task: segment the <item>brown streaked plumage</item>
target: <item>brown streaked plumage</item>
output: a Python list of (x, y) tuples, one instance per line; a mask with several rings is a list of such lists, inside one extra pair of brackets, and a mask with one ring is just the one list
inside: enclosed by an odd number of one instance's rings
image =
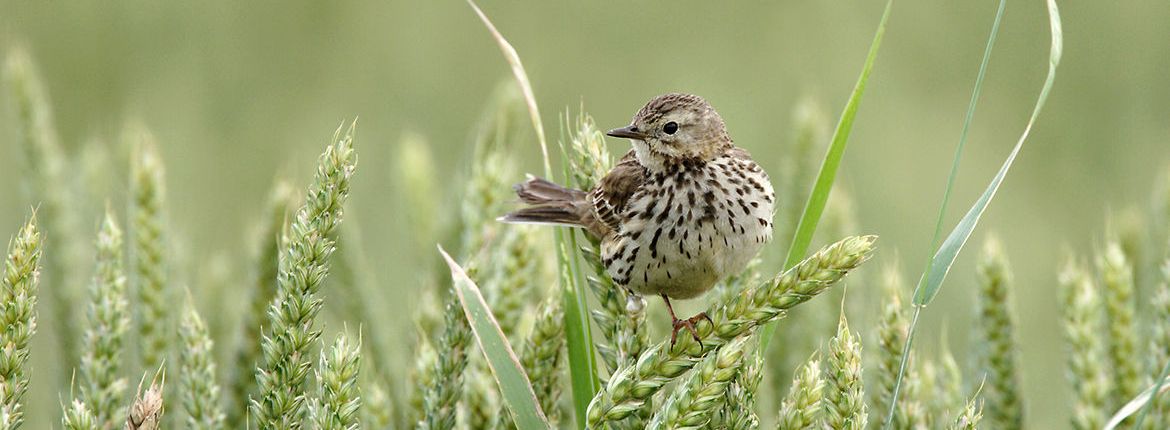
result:
[(630, 125), (607, 132), (611, 136), (631, 139), (633, 147), (592, 191), (570, 190), (540, 178), (532, 178), (514, 188), (526, 207), (503, 217), (504, 222), (554, 224), (580, 227), (601, 240), (602, 261), (615, 283), (641, 295), (659, 295), (664, 299), (673, 320), (672, 345), (679, 329), (687, 327), (698, 340), (693, 324), (707, 317), (704, 313), (682, 321), (675, 316), (669, 299), (689, 299), (704, 293), (728, 275), (740, 272), (771, 237), (775, 198), (768, 176), (745, 151), (734, 146), (718, 113), (703, 99), (695, 95), (672, 93), (653, 98), (635, 115)]

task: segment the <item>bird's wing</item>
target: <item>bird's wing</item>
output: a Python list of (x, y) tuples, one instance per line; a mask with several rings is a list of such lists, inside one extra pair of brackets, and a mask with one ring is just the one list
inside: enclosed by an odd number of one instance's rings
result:
[(612, 231), (620, 231), (622, 216), (629, 200), (645, 183), (648, 175), (646, 169), (638, 163), (632, 149), (622, 158), (590, 193), (596, 216), (601, 222)]

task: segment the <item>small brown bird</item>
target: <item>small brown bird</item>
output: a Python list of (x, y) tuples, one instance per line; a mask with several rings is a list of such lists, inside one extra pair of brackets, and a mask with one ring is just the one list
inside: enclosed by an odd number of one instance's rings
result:
[(669, 299), (690, 299), (707, 291), (726, 276), (742, 271), (763, 245), (771, 239), (775, 196), (767, 175), (745, 150), (735, 147), (719, 114), (701, 96), (673, 93), (655, 97), (636, 113), (631, 125), (608, 131), (607, 136), (631, 139), (633, 147), (593, 190), (586, 191), (569, 189), (536, 177), (514, 187), (520, 199), (529, 206), (500, 218), (505, 222), (567, 225), (584, 228), (588, 233), (601, 239), (602, 262), (615, 283), (641, 295), (660, 295), (672, 316), (672, 346), (680, 329), (687, 327), (698, 342), (699, 338), (693, 324), (708, 317), (704, 312), (683, 321), (675, 316)]

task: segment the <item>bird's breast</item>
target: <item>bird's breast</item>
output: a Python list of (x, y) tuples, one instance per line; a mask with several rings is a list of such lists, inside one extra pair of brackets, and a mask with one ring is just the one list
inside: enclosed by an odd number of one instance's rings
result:
[(749, 158), (725, 156), (706, 163), (680, 166), (674, 170), (656, 174), (632, 196), (621, 218), (621, 227), (602, 242), (603, 262), (615, 282), (642, 294), (665, 294), (672, 298), (686, 299), (700, 295), (726, 276), (740, 272), (771, 237), (775, 197), (766, 173)]

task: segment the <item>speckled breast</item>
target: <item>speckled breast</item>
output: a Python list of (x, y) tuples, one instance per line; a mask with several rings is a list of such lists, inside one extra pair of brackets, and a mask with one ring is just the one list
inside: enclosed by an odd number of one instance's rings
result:
[(624, 212), (620, 230), (606, 238), (602, 245), (603, 261), (615, 282), (643, 295), (664, 294), (671, 298), (684, 299), (700, 295), (726, 276), (741, 271), (771, 237), (775, 197), (766, 173), (744, 153), (724, 155), (706, 163), (685, 163), (674, 166), (666, 172), (657, 173), (632, 196)]

